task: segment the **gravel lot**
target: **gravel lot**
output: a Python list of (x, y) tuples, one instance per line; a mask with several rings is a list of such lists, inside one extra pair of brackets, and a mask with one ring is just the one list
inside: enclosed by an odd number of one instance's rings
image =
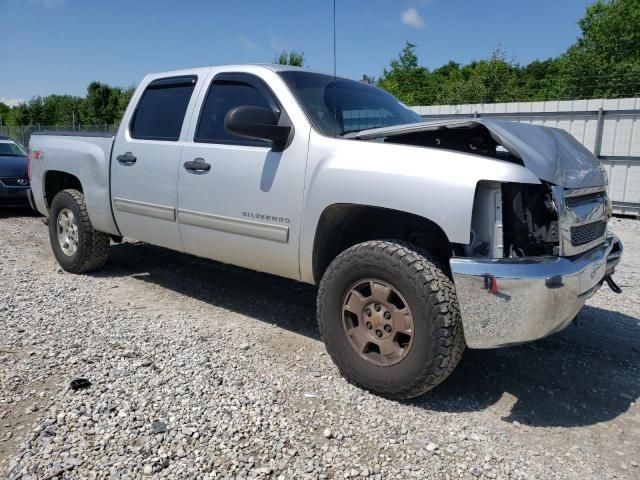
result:
[[(139, 243), (114, 244), (105, 271), (83, 277), (63, 273), (52, 257), (44, 224), (26, 211), (0, 212), (0, 475), (11, 479), (94, 478), (426, 478), (640, 478), (640, 221), (614, 219), (613, 228), (625, 242), (625, 257), (616, 277), (625, 294), (618, 296), (603, 288), (580, 314), (578, 324), (535, 344), (490, 351), (468, 351), (454, 375), (431, 394), (407, 403), (390, 402), (352, 387), (339, 376), (320, 342), (315, 324), (315, 288), (278, 278), (228, 267)], [(80, 377), (90, 379), (91, 387), (76, 392), (68, 388), (71, 380)]]

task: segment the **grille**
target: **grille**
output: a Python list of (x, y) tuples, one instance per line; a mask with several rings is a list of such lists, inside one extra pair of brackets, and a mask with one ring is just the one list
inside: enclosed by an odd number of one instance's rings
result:
[(571, 242), (573, 246), (578, 246), (587, 244), (604, 236), (606, 229), (607, 221), (600, 221), (571, 228)]
[(583, 205), (591, 203), (595, 201), (600, 198), (605, 198), (605, 192), (597, 192), (584, 195), (572, 197), (566, 197), (565, 200), (566, 206), (570, 208), (574, 208)]
[[(0, 182), (2, 182), (5, 186), (16, 187), (21, 187), (28, 186), (29, 182), (28, 178), (24, 177), (25, 178), (15, 177), (0, 177)], [(20, 180), (26, 181), (26, 183), (19, 183), (19, 179)]]

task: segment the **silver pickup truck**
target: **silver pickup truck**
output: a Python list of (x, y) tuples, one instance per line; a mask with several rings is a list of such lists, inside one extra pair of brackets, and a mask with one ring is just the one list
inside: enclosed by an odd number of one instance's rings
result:
[(208, 67), (148, 75), (138, 86), (116, 134), (35, 134), (30, 141), (30, 174), (33, 202), (48, 219), (51, 247), (61, 267), (78, 274), (105, 266), (110, 242), (126, 237), (190, 254), (318, 285), (317, 318), (326, 347), (342, 374), (353, 383), (385, 397), (403, 399), (420, 395), (443, 381), (457, 365), (465, 348), (493, 348), (536, 340), (565, 328), (604, 282), (619, 292), (611, 276), (622, 255), (622, 244), (606, 228), (611, 211), (606, 192), (607, 178), (596, 157), (563, 130), (484, 119), (426, 122), (388, 93), (367, 84), (290, 67), (270, 65), (237, 65)]

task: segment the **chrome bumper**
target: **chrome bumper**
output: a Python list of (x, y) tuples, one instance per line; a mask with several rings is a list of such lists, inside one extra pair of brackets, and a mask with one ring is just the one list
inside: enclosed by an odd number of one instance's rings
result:
[(469, 348), (493, 348), (536, 340), (563, 329), (570, 324), (587, 299), (599, 289), (606, 275), (610, 275), (620, 260), (622, 253), (622, 244), (613, 234), (609, 235), (604, 243), (582, 254), (570, 258), (556, 257), (530, 257), (507, 259), (451, 258), (450, 263), (460, 307), (465, 338)]

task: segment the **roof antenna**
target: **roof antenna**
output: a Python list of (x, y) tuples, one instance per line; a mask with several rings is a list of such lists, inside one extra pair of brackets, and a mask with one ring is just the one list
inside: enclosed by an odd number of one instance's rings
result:
[(334, 78), (338, 77), (337, 76), (336, 61), (336, 0), (333, 0), (333, 62)]
[(333, 114), (334, 118), (334, 137), (338, 136), (337, 128), (338, 118), (338, 114), (335, 96), (336, 84), (337, 79), (336, 56), (336, 0), (333, 0), (333, 58), (334, 82), (332, 88), (332, 102), (334, 110)]

